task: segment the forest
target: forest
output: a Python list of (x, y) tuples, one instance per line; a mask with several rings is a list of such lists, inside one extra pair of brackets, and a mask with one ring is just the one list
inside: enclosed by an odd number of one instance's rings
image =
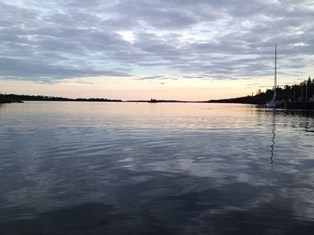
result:
[[(310, 77), (304, 81), (299, 84), (291, 85), (285, 85), (283, 88), (279, 87), (276, 88), (277, 100), (282, 101), (308, 102), (314, 102), (314, 78), (313, 81)], [(259, 104), (264, 104), (268, 101), (272, 99), (273, 95), (273, 90), (268, 89), (264, 92), (258, 90), (255, 95), (233, 98), (227, 99), (211, 100), (207, 101), (215, 103), (217, 102), (222, 103), (236, 103)]]
[(0, 103), (11, 103), (15, 102), (32, 101), (71, 101), (90, 102), (122, 102), (122, 100), (115, 99), (95, 98), (79, 98), (75, 99), (59, 97), (47, 96), (42, 96), (26, 95), (6, 94), (0, 94)]

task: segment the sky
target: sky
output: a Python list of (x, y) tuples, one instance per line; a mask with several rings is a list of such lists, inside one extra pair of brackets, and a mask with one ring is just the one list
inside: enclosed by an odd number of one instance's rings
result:
[(28, 0), (0, 0), (0, 93), (8, 93), (73, 97), (93, 97), (129, 100), (154, 98), (159, 99), (204, 100), (235, 97), (250, 95), (259, 89), (264, 90), (272, 88), (274, 73), (274, 48), (276, 43), (278, 48), (278, 85), (295, 84), (314, 76), (314, 0), (236, 0), (87, 0), (52, 0), (48, 1)]

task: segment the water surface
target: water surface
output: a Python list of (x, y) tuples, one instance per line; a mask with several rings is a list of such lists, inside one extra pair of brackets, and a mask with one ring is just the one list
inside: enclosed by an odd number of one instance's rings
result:
[(7, 104), (0, 107), (0, 234), (279, 234), (312, 234), (314, 230), (314, 156), (313, 152), (314, 120), (312, 113), (300, 112), (271, 111), (249, 105), (222, 104), (140, 103), (90, 103), (68, 102), (26, 102), (22, 104)]

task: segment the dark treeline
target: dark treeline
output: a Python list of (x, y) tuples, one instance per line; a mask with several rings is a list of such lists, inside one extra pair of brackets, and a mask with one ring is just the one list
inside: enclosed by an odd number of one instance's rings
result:
[[(310, 102), (314, 102), (314, 79), (312, 80), (309, 76), (308, 80), (304, 81), (299, 84), (291, 85), (292, 86), (286, 85), (282, 88), (276, 88), (277, 100), (282, 101), (287, 101)], [(216, 100), (209, 100), (208, 102), (231, 103), (237, 103), (260, 104), (264, 104), (268, 101), (272, 99), (273, 95), (273, 91), (269, 89), (264, 92), (258, 90), (256, 95), (235, 98)]]
[(0, 94), (0, 103), (10, 103), (14, 102), (33, 101), (72, 101), (91, 102), (122, 102), (122, 100), (115, 99), (95, 98), (80, 98), (74, 99), (61, 97), (43, 96), (26, 95), (6, 94)]
[(113, 99), (97, 98), (76, 98), (78, 99), (74, 99), (74, 101), (90, 102), (122, 102), (122, 100), (118, 99)]
[(17, 102), (21, 103), (22, 102), (21, 97), (16, 95), (10, 94), (8, 95), (4, 94), (0, 94), (0, 103), (12, 103)]

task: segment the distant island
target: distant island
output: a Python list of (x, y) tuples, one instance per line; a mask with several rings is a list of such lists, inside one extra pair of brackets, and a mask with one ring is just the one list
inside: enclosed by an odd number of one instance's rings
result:
[[(312, 80), (309, 76), (308, 80), (304, 81), (299, 84), (291, 85), (286, 85), (282, 88), (276, 87), (277, 99), (287, 105), (291, 107), (301, 108), (303, 107), (305, 108), (314, 106), (314, 79)], [(203, 101), (191, 101), (169, 100), (159, 100), (151, 98), (150, 100), (129, 100), (124, 102), (138, 102), (159, 103), (233, 103), (254, 104), (258, 104), (265, 105), (267, 101), (271, 100), (273, 95), (273, 90), (267, 89), (264, 93), (259, 89), (255, 95), (251, 95), (240, 97), (234, 98), (222, 99)], [(28, 101), (69, 101), (92, 102), (123, 102), (122, 100), (118, 99), (94, 98), (75, 98), (77, 99), (59, 97), (45, 96), (24, 95), (8, 94), (0, 94), (0, 103), (8, 103)]]
[(0, 103), (10, 103), (28, 101), (71, 101), (90, 102), (121, 102), (123, 101), (119, 99), (115, 99), (95, 98), (76, 98), (76, 99), (60, 97), (46, 96), (23, 95), (10, 94), (0, 94)]

